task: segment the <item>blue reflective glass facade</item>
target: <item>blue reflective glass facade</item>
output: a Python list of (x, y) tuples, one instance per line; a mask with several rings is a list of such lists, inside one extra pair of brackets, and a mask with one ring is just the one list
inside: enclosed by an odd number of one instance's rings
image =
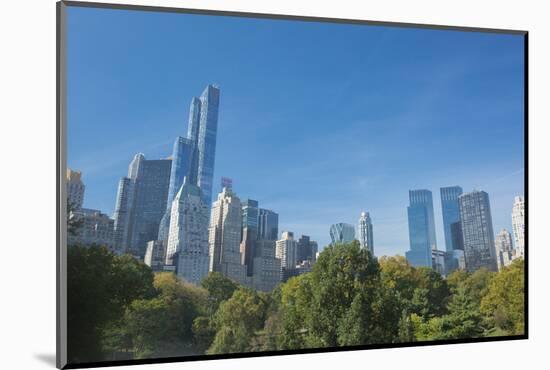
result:
[(446, 251), (451, 253), (455, 249), (462, 249), (457, 245), (456, 247), (453, 242), (451, 226), (452, 224), (460, 221), (459, 203), (458, 198), (464, 192), (460, 186), (453, 186), (451, 187), (446, 187), (440, 188), (440, 189), (443, 223), (445, 240), (445, 247)]
[(201, 188), (203, 201), (207, 205), (211, 206), (213, 176), (214, 171), (217, 131), (220, 93), (219, 88), (213, 85), (208, 85), (200, 97), (200, 120), (198, 134), (198, 162), (197, 185)]
[(428, 190), (412, 190), (408, 192), (410, 205), (407, 209), (409, 232), (410, 250), (406, 252), (406, 257), (410, 264), (417, 267), (423, 266), (428, 267), (432, 267), (432, 249), (437, 249), (436, 241), (434, 215), (432, 193)]

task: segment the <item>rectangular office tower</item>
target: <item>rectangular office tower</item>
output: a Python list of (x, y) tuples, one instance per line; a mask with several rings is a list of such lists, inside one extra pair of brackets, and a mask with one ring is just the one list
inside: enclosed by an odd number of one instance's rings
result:
[(171, 168), (171, 160), (167, 159), (155, 160), (148, 160), (140, 153), (135, 155), (129, 167), (128, 176), (120, 180), (114, 214), (115, 222), (115, 243), (118, 250), (122, 252), (127, 252), (144, 259), (148, 241), (157, 240), (160, 222), (166, 210)]
[(442, 187), (440, 189), (443, 223), (444, 228), (445, 246), (446, 252), (452, 253), (454, 249), (462, 249), (457, 246), (453, 245), (453, 242), (451, 226), (452, 224), (460, 221), (459, 201), (458, 200), (459, 196), (463, 193), (463, 189), (459, 186), (453, 186), (449, 187)]
[(428, 190), (409, 190), (409, 200), (410, 204), (407, 209), (408, 218), (410, 250), (406, 252), (406, 257), (410, 264), (416, 267), (432, 267), (432, 250), (437, 249), (435, 229), (432, 192)]
[(459, 197), (460, 212), (466, 268), (470, 273), (481, 268), (486, 268), (492, 271), (497, 271), (497, 265), (495, 247), (495, 243), (490, 206), (489, 197), (487, 193), (483, 191), (474, 191), (469, 193), (463, 194)]

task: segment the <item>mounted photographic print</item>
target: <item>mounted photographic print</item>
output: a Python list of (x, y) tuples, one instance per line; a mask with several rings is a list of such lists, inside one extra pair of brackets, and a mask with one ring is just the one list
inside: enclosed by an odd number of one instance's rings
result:
[(527, 338), (527, 37), (528, 32), (306, 17), (75, 2), (58, 2), (58, 368), (74, 368), (381, 348), (507, 340)]

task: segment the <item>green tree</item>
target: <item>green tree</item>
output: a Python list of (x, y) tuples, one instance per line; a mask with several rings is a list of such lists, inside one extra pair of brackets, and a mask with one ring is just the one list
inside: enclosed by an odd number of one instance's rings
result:
[(133, 353), (135, 358), (163, 357), (172, 356), (194, 355), (199, 353), (192, 329), (193, 321), (206, 310), (207, 298), (207, 292), (203, 289), (181, 281), (173, 273), (160, 273), (155, 276), (154, 285), (158, 292), (156, 297), (149, 299), (142, 299), (134, 300), (126, 311), (123, 319), (116, 327), (111, 329), (111, 344), (120, 350), (127, 350)]
[(151, 296), (155, 292), (152, 284), (153, 274), (148, 266), (132, 258), (114, 256), (106, 247), (93, 246), (88, 248), (81, 246), (69, 246), (67, 250), (67, 317), (68, 357), (71, 362), (90, 362), (103, 360), (105, 355), (102, 344), (104, 337), (104, 330), (114, 323), (120, 320), (126, 308), (133, 300)]
[(418, 314), (426, 320), (436, 316), (440, 316), (446, 313), (446, 305), (450, 295), (450, 291), (445, 280), (441, 277), (442, 276), (431, 268), (421, 267), (416, 269), (418, 276), (417, 286), (414, 290), (410, 308), (412, 312)]
[(248, 352), (252, 350), (256, 332), (263, 328), (266, 315), (267, 303), (266, 298), (262, 293), (258, 293), (247, 288), (238, 288), (230, 299), (221, 303), (214, 317), (213, 321), (216, 328), (216, 333), (213, 343), (207, 352), (208, 354), (227, 353), (237, 353)]
[(201, 286), (208, 291), (209, 306), (209, 310), (208, 314), (213, 315), (217, 310), (219, 306), (222, 302), (227, 300), (231, 298), (233, 294), (239, 287), (236, 283), (222, 275), (221, 273), (217, 272), (210, 272), (206, 278), (201, 281)]
[(488, 319), (492, 323), (498, 328), (512, 335), (519, 335), (524, 333), (524, 326), (525, 322), (524, 313), (525, 308), (524, 301), (524, 264), (523, 259), (517, 259), (510, 265), (502, 269), (491, 281), (488, 288), (487, 293), (481, 300), (481, 311)]

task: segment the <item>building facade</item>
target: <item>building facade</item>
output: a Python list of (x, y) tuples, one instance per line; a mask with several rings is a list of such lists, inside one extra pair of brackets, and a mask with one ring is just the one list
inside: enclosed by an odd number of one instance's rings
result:
[(197, 285), (208, 275), (209, 257), (208, 230), (206, 226), (208, 224), (207, 207), (202, 201), (200, 190), (196, 185), (184, 183), (172, 202), (169, 232), (166, 256), (166, 264), (176, 266), (176, 272), (177, 276), (184, 280), (193, 284)]
[(311, 240), (309, 236), (303, 235), (298, 239), (297, 246), (297, 262), (298, 264), (304, 261), (309, 261), (313, 264), (316, 260), (316, 255), (318, 250), (318, 246), (316, 242)]
[(449, 187), (444, 187), (440, 188), (441, 201), (443, 222), (445, 242), (445, 250), (450, 253), (452, 253), (454, 249), (461, 249), (453, 245), (453, 242), (451, 226), (452, 224), (460, 221), (459, 201), (458, 200), (459, 196), (463, 193), (463, 189), (459, 186), (453, 186)]
[(515, 196), (514, 203), (512, 213), (512, 224), (514, 239), (515, 253), (515, 257), (524, 257), (525, 249), (525, 206), (523, 198), (520, 196)]
[(168, 159), (154, 160), (148, 160), (140, 153), (135, 155), (129, 167), (128, 177), (120, 179), (115, 210), (115, 233), (117, 237), (118, 248), (123, 252), (128, 252), (141, 259), (145, 256), (147, 241), (157, 240), (160, 222), (166, 210), (166, 206), (172, 161)]
[(242, 225), (240, 249), (241, 255), (241, 263), (247, 266), (247, 276), (253, 276), (253, 268), (255, 252), (254, 250), (256, 241), (258, 237), (258, 228), (259, 214), (258, 201), (250, 199), (247, 199), (242, 202)]
[(251, 282), (251, 286), (253, 289), (267, 292), (272, 290), (281, 282), (281, 260), (276, 257), (276, 241), (270, 240), (256, 240), (254, 243), (253, 272)]
[(155, 272), (163, 271), (164, 269), (166, 257), (167, 243), (163, 240), (157, 240), (148, 242), (144, 259), (144, 263), (148, 266)]
[(177, 137), (174, 143), (171, 157), (172, 161), (166, 206), (166, 210), (161, 220), (157, 239), (167, 241), (170, 224), (171, 210), (172, 203), (177, 193), (181, 188), (185, 179), (188, 183), (192, 184), (190, 176), (192, 165), (193, 152), (195, 148), (194, 142), (187, 138), (181, 137)]
[(263, 240), (272, 240), (276, 241), (278, 238), (278, 214), (270, 210), (260, 208), (258, 216), (258, 239)]
[(240, 249), (241, 232), (242, 222), (242, 206), (240, 200), (232, 190), (224, 188), (212, 205), (209, 232), (210, 262), (209, 270), (219, 272), (240, 284), (247, 285), (247, 275), (246, 266), (241, 263), (242, 259)]
[(512, 237), (510, 233), (507, 229), (503, 229), (495, 236), (495, 249), (497, 260), (497, 266), (499, 271), (504, 267), (510, 264), (513, 258), (513, 252)]
[(419, 267), (432, 267), (432, 250), (437, 250), (434, 216), (432, 194), (430, 190), (409, 190), (409, 205), (407, 209), (410, 247), (410, 250), (406, 252), (406, 258), (412, 266)]
[(361, 247), (361, 248), (369, 250), (372, 256), (374, 256), (374, 250), (373, 227), (369, 212), (362, 212), (358, 221), (358, 237)]
[(197, 184), (201, 189), (204, 204), (211, 205), (212, 191), (216, 147), (220, 93), (219, 87), (212, 85), (208, 85), (203, 92), (200, 98), (200, 121), (198, 131), (198, 138), (196, 142), (198, 143), (198, 163)]
[(78, 222), (78, 226), (74, 234), (69, 233), (68, 238), (68, 245), (77, 244), (87, 246), (97, 245), (106, 247), (115, 252), (114, 227), (114, 220), (107, 215), (98, 210), (81, 208), (73, 211), (68, 216)]
[(476, 271), (481, 268), (486, 268), (491, 271), (497, 271), (497, 265), (495, 247), (495, 241), (490, 207), (489, 196), (486, 192), (477, 190), (469, 193), (462, 194), (459, 198), (461, 224), (463, 239), (466, 269), (470, 272)]
[(330, 234), (331, 240), (333, 245), (340, 243), (349, 243), (355, 240), (355, 230), (353, 225), (345, 223), (337, 223), (330, 226)]
[(71, 210), (76, 210), (81, 209), (83, 205), (84, 197), (85, 186), (81, 178), (81, 171), (74, 171), (70, 169), (67, 169), (66, 178), (67, 194), (67, 198), (68, 204)]
[(297, 252), (298, 244), (294, 237), (293, 232), (285, 231), (282, 235), (281, 239), (276, 241), (276, 258), (280, 259), (281, 263), (281, 269), (280, 273), (281, 281), (286, 281), (289, 276), (289, 271), (293, 270), (296, 266), (297, 262)]

